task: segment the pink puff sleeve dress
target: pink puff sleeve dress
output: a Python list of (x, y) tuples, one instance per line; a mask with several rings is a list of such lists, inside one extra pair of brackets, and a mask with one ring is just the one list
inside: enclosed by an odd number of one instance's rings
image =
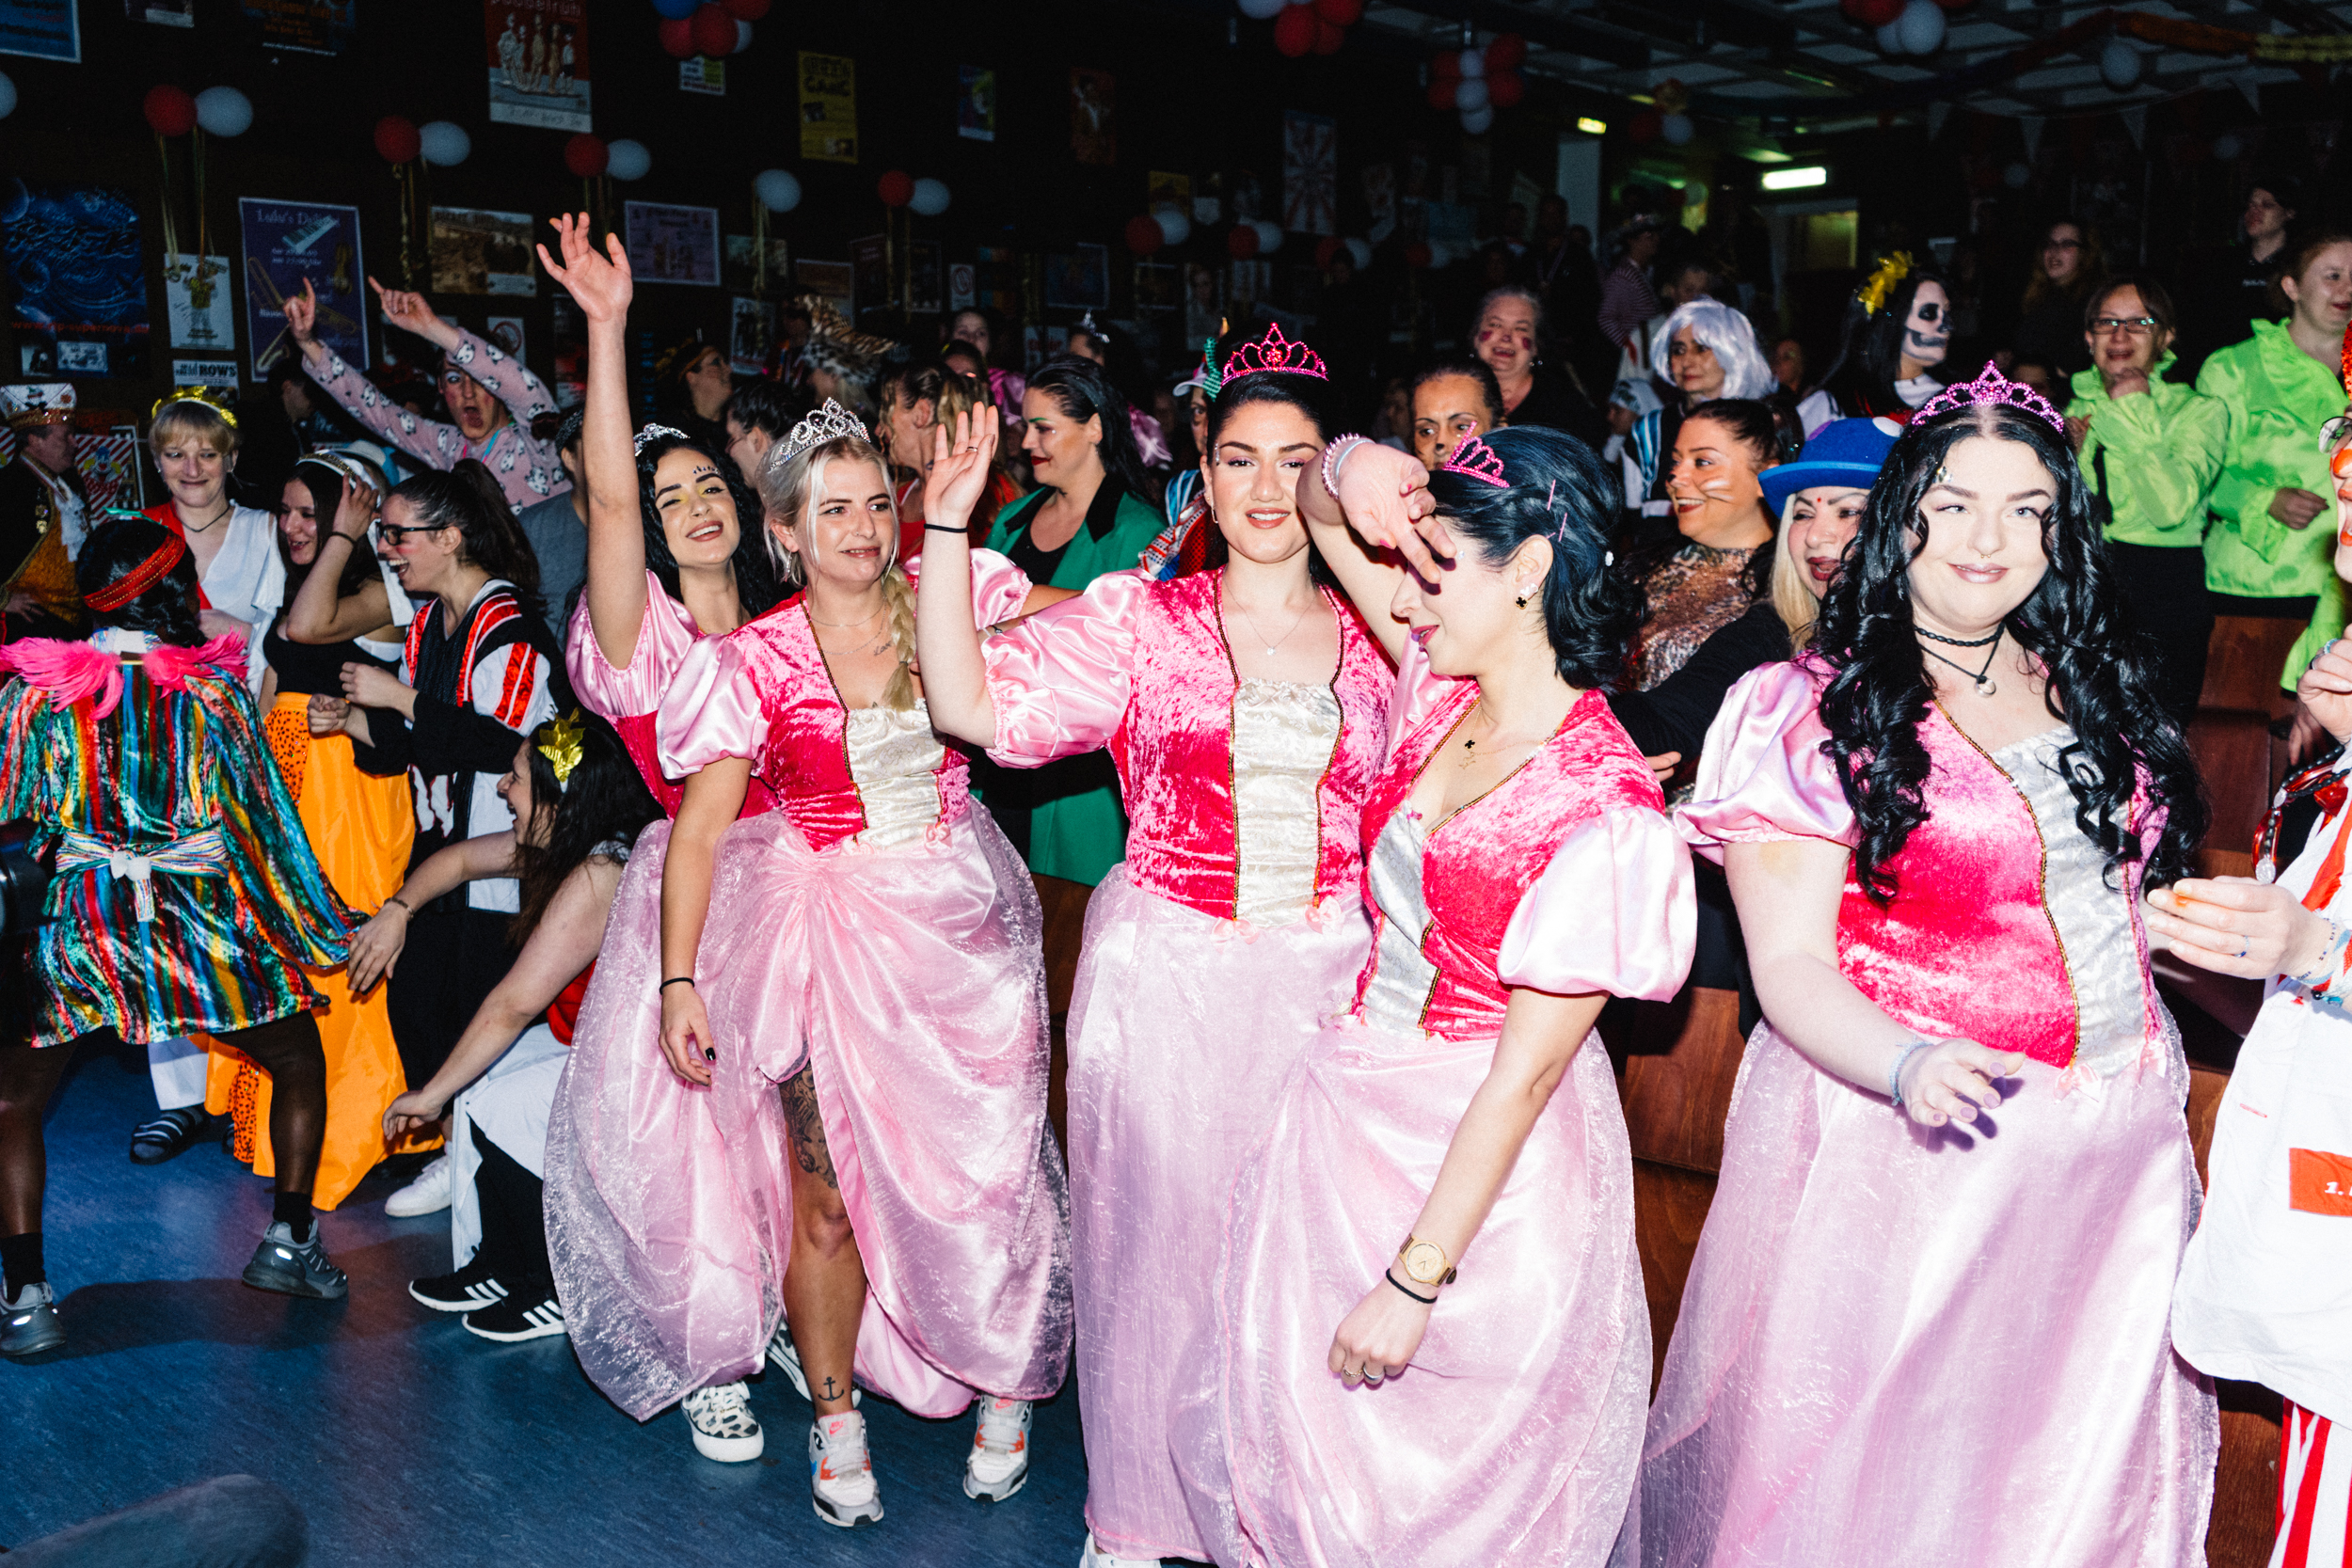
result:
[[(2219, 1434), (2213, 1392), (2174, 1353), (2168, 1330), (2172, 1284), (2201, 1198), (2183, 1111), (2188, 1078), (2176, 1032), (2149, 975), (2137, 863), (2111, 879), (2058, 766), (2066, 728), (1987, 752), (1933, 705), (1919, 729), (1931, 760), (1923, 821), (1890, 863), (1897, 890), (1884, 906), (1868, 899), (1850, 870), (1835, 935), (1839, 974), (1890, 1017), (1926, 1039), (1963, 1037), (2027, 1057), (1982, 1128), (1917, 1129), (1879, 1091), (1825, 1072), (1764, 1021), (1751, 1037), (1726, 1127), (1722, 1177), (1698, 1246), (1648, 1425), (1639, 1498), (1619, 1558), (1649, 1567), (2163, 1568), (2201, 1561)], [(1708, 737), (1693, 800), (1677, 817), (1685, 835), (1712, 857), (1729, 844), (1810, 837), (1851, 847), (1857, 835), (1817, 711), (1820, 668), (1778, 663), (1736, 684)], [(2153, 832), (2145, 803), (2135, 803), (2135, 832)]]
[(1277, 1105), (1268, 1136), (1237, 1180), (1221, 1253), (1216, 1332), (1197, 1349), (1213, 1385), (1180, 1414), (1175, 1449), (1201, 1529), (1219, 1563), (1350, 1568), (1399, 1562), (1600, 1565), (1615, 1539), (1634, 1481), (1651, 1360), (1645, 1301), (1634, 1236), (1630, 1148), (1607, 1053), (1588, 1037), (1539, 1117), (1405, 1372), (1378, 1386), (1346, 1386), (1326, 1364), (1334, 1332), (1389, 1266), (1428, 1198), (1464, 1113), (1490, 1069), (1513, 988), (1667, 999), (1680, 987), (1693, 953), (1695, 913), (1689, 854), (1666, 819), (1656, 781), (1597, 692), (1581, 695), (1552, 736), (1502, 785), (1439, 820), (1425, 821), (1406, 804), (1418, 779), (1475, 703), (1476, 684), (1433, 675), (1418, 645), (1408, 646), (1398, 686), (1399, 735), (1362, 815), (1377, 936), (1348, 1016), (1324, 1029)]

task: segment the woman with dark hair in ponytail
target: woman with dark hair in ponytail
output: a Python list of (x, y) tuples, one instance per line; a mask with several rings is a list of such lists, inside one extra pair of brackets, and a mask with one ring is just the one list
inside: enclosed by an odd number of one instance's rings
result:
[(2168, 1325), (2173, 1283), (2199, 1209), (2180, 1037), (2153, 983), (2141, 893), (2181, 878), (2206, 822), (2189, 756), (2165, 705), (2154, 652), (2129, 630), (2062, 418), (2040, 394), (1992, 371), (1926, 404), (1893, 448), (1806, 657), (1756, 670), (1733, 689), (1709, 736), (1682, 831), (1728, 871), (1766, 1022), (1751, 1038), (1724, 1139), (1722, 1180), (1699, 1243), (1648, 1431), (1631, 1559), (1653, 1568), (1728, 1562), (2167, 1568), (2201, 1556), (2218, 1436), (2214, 1393), (2175, 1354)]
[(1931, 267), (1915, 264), (1909, 253), (1899, 252), (1883, 259), (1848, 303), (1838, 352), (1815, 392), (1801, 406), (1801, 417), (1808, 431), (1836, 417), (1882, 417), (1902, 424), (1944, 387), (1931, 372), (1948, 356), (1952, 335), (1950, 297), (1943, 277)]
[[(1359, 1567), (1413, 1560), (1597, 1568), (1607, 1560), (1633, 1481), (1651, 1364), (1626, 1123), (1595, 1024), (1610, 994), (1667, 999), (1681, 986), (1693, 943), (1689, 855), (1664, 816), (1660, 788), (1599, 689), (1621, 669), (1639, 605), (1608, 560), (1616, 486), (1587, 446), (1532, 426), (1465, 440), (1437, 470), (1357, 436), (1334, 445), (1299, 488), (1318, 542), (1359, 607), (1390, 632), (1399, 656), (1386, 751), (1360, 816), (1375, 938), (1347, 1009), (1313, 1034), (1229, 1197), (1220, 1253), (1196, 1265), (1216, 1282), (1214, 1330), (1189, 1354), (1203, 1365), (1172, 1444), (1217, 1560)], [(1353, 536), (1405, 552), (1409, 572), (1370, 559)]]
[(1322, 584), (1296, 496), (1335, 425), (1323, 361), (1276, 330), (1229, 358), (1210, 416), (1203, 475), (1213, 566), (1168, 582), (1120, 572), (984, 643), (961, 582), (968, 551), (942, 531), (931, 534), (920, 626), (933, 723), (1016, 769), (1107, 750), (1135, 819), (1123, 863), (1108, 868), (1089, 908), (1070, 1014), (1069, 1127), (1079, 1391), (1089, 1461), (1089, 1565), (1209, 1556), (1168, 1452), (1169, 1417), (1191, 1367), (1185, 1347), (1215, 1321), (1209, 1265), (1232, 1178), (1318, 1020), (1342, 1006), (1371, 940), (1360, 899), (1357, 820), (1380, 753), (1391, 678), (1378, 641), (1335, 592)]
[(232, 634), (205, 641), (199, 623), (197, 565), (178, 533), (142, 517), (103, 525), (84, 543), (75, 576), (96, 627), (87, 642), (23, 640), (0, 651), (0, 667), (14, 673), (0, 689), (0, 822), (30, 822), (55, 863), (39, 926), (8, 933), (8, 982), (0, 1001), (0, 1355), (29, 1356), (64, 1343), (42, 1251), (43, 1110), (77, 1047), (90, 1040), (134, 1043), (207, 1033), (259, 1063), (276, 1081), (270, 1128), (278, 1158), (273, 1218), (243, 1278), (255, 1288), (310, 1297), (342, 1297), (347, 1281), (322, 1251), (310, 1205), (326, 1109), (325, 1058), (312, 1011), (324, 1004), (303, 971), (342, 963), (351, 918), (322, 874), (265, 748), (260, 716), (245, 682), (245, 638)]
[[(383, 556), (416, 608), (397, 676), (372, 663), (346, 663), (342, 673), (346, 726), (362, 771), (409, 773), (418, 823), (411, 869), (445, 845), (512, 827), (514, 818), (496, 789), (520, 737), (555, 712), (556, 654), (537, 610), (537, 564), (496, 482), (481, 464), (469, 458), (447, 471), (421, 472), (391, 489), (377, 527)], [(512, 878), (475, 882), (407, 912), (411, 961), (389, 983), (388, 1004), (406, 1081), (421, 1085), (430, 1079), (510, 961), (500, 933), (518, 906), (519, 890)], [(388, 1212), (402, 1216), (435, 1212), (450, 1200), (449, 1166), (439, 1158), (388, 1201)]]

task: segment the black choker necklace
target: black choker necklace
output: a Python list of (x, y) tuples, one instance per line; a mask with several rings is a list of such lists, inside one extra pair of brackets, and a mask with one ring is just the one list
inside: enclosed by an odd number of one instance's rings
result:
[(1994, 632), (1982, 639), (1968, 641), (1947, 637), (1915, 626), (1915, 631), (1920, 636), (1952, 646), (1972, 648), (1986, 646), (1998, 641), (2004, 633), (2004, 626), (1997, 626)]
[(1974, 672), (1931, 648), (1921, 648), (1922, 652), (1969, 677), (1979, 696), (1989, 698), (1996, 694), (1998, 685), (1990, 677), (1990, 671), (1998, 652), (1997, 645), (2006, 629), (2004, 625), (1987, 638), (1970, 641), (1948, 638), (1914, 626), (1918, 635), (1956, 647), (1989, 647), (1984, 666)]

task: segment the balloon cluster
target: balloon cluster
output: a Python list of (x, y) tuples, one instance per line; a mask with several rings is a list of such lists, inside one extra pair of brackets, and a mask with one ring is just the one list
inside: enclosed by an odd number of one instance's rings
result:
[(250, 128), (254, 118), (251, 103), (240, 90), (225, 86), (212, 87), (193, 96), (176, 86), (163, 84), (151, 88), (142, 101), (142, 114), (156, 135), (175, 138), (199, 127), (214, 136), (235, 137)]
[(386, 116), (375, 124), (373, 136), (374, 149), (387, 162), (398, 165), (421, 157), (425, 163), (438, 166), (453, 166), (466, 161), (471, 150), (469, 134), (455, 123), (440, 119), (419, 126), (403, 116)]
[(747, 50), (753, 36), (752, 24), (765, 17), (772, 6), (771, 0), (652, 0), (660, 19), (658, 30), (660, 45), (669, 55), (682, 60), (698, 55), (720, 58)]
[(1520, 35), (1506, 33), (1499, 35), (1484, 48), (1443, 53), (1432, 60), (1428, 102), (1432, 107), (1457, 109), (1464, 132), (1479, 135), (1492, 127), (1495, 110), (1514, 107), (1524, 96), (1524, 80), (1518, 70), (1527, 56), (1527, 42)]
[(1241, 13), (1255, 20), (1273, 20), (1275, 48), (1286, 57), (1298, 58), (1310, 54), (1331, 55), (1343, 45), (1347, 29), (1362, 18), (1364, 0), (1236, 0)]
[[(915, 178), (901, 170), (890, 170), (878, 180), (877, 194), (886, 207), (907, 208), (916, 214), (929, 217), (943, 214), (951, 203), (951, 194), (945, 182), (933, 178)], [(794, 182), (793, 199), (798, 200), (798, 185)]]
[(569, 136), (564, 145), (563, 158), (568, 173), (585, 180), (607, 174), (615, 181), (629, 182), (642, 178), (650, 168), (650, 152), (643, 144), (631, 139), (618, 139), (607, 142), (586, 132)]
[(1944, 45), (1947, 32), (1946, 13), (1964, 8), (1973, 0), (1841, 0), (1841, 9), (1850, 20), (1873, 30), (1879, 47), (1884, 54), (1922, 55), (1933, 54)]

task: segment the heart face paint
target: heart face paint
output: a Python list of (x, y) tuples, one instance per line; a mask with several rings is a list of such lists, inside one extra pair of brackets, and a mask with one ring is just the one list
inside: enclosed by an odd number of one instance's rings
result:
[(1902, 356), (1927, 368), (1941, 363), (1947, 354), (1951, 335), (1950, 304), (1947, 293), (1943, 283), (1931, 279), (1919, 282), (1904, 328)]

